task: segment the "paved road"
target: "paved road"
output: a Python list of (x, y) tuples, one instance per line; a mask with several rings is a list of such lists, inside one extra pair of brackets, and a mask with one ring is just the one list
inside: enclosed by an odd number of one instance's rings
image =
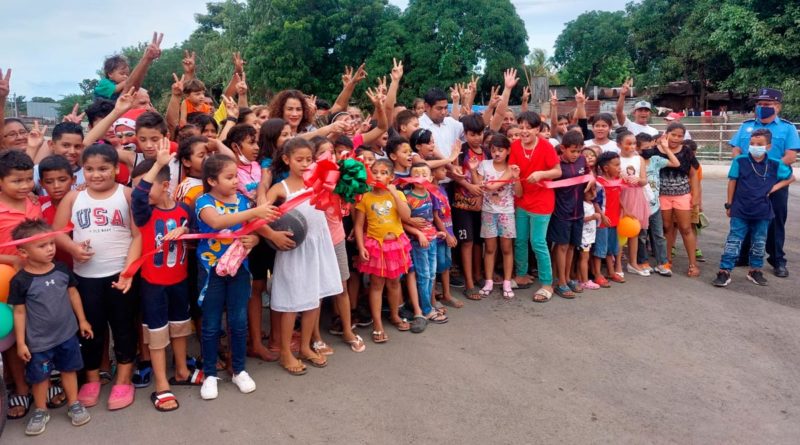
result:
[[(230, 383), (221, 384), (220, 398), (210, 403), (200, 400), (198, 390), (178, 388), (182, 409), (166, 415), (155, 412), (148, 400), (150, 390), (139, 390), (135, 406), (114, 414), (96, 406), (91, 423), (78, 429), (70, 426), (63, 410), (57, 411), (38, 443), (81, 444), (136, 443), (298, 443), (499, 443), (726, 443), (796, 444), (800, 438), (800, 306), (796, 288), (800, 282), (799, 187), (793, 187), (788, 242), (792, 276), (784, 281), (768, 275), (770, 287), (758, 288), (744, 279), (745, 270), (737, 269), (729, 289), (711, 287), (727, 225), (722, 209), (724, 181), (706, 180), (706, 209), (713, 226), (701, 235), (701, 245), (708, 258), (700, 279), (651, 277), (631, 277), (628, 283), (607, 290), (588, 292), (573, 302), (556, 298), (548, 304), (535, 304), (529, 299), (533, 291), (521, 292), (517, 301), (485, 300), (451, 312), (451, 322), (417, 335), (390, 331), (391, 341), (384, 345), (369, 344), (366, 353), (356, 356), (340, 344), (327, 369), (311, 369), (305, 377), (291, 377), (275, 365), (248, 360), (249, 369), (259, 386), (255, 393), (241, 396)], [(2, 443), (22, 443), (24, 423), (9, 422)], [(678, 256), (674, 270), (684, 271), (686, 261)]]

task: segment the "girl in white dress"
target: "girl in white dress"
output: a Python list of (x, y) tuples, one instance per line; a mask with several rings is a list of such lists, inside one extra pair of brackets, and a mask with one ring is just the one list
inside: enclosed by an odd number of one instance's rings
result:
[[(307, 232), (304, 240), (292, 250), (279, 250), (276, 255), (271, 296), (271, 310), (281, 313), (281, 340), (280, 363), (290, 374), (299, 375), (306, 372), (306, 368), (291, 352), (292, 333), (296, 312), (302, 312), (301, 327), (301, 341), (299, 357), (317, 368), (327, 366), (325, 356), (314, 351), (311, 347), (311, 337), (314, 327), (318, 323), (321, 298), (339, 294), (343, 291), (335, 251), (324, 213), (313, 206), (307, 200), (295, 208), (307, 221)], [(289, 177), (270, 188), (267, 194), (267, 202), (288, 201), (305, 191), (303, 175), (313, 161), (313, 149), (308, 141), (295, 137), (285, 143), (280, 160), (288, 165)]]

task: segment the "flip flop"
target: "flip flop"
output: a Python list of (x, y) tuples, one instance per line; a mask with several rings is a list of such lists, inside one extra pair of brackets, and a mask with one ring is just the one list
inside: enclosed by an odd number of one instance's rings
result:
[(288, 367), (282, 363), (280, 363), (280, 366), (290, 374), (290, 375), (297, 376), (305, 375), (307, 373), (307, 369), (305, 365), (303, 365), (301, 361), (299, 365), (300, 366)]
[(574, 292), (571, 290), (569, 286), (565, 285), (563, 286), (559, 285), (554, 288), (555, 293), (559, 295), (561, 297), (567, 299), (573, 299), (576, 297)]
[[(544, 303), (549, 301), (552, 297), (552, 292), (549, 291), (543, 288), (540, 288), (540, 289), (536, 291), (533, 297), (533, 301), (539, 303)], [(537, 300), (537, 297), (541, 297), (539, 298)]]
[(66, 405), (67, 401), (65, 396), (60, 402), (53, 402), (54, 398), (60, 395), (64, 395), (63, 388), (59, 385), (55, 384), (51, 384), (48, 389), (47, 396), (47, 401), (46, 406), (51, 409), (59, 408)]
[(177, 380), (174, 376), (169, 379), (169, 384), (175, 386), (201, 386), (204, 379), (204, 375), (201, 369), (194, 369), (188, 378), (184, 380)]
[(317, 368), (325, 368), (328, 364), (327, 360), (324, 355), (318, 353), (318, 357), (298, 357), (299, 359), (307, 361), (313, 366)]
[(384, 331), (373, 331), (372, 334), (372, 341), (375, 343), (384, 343), (388, 341), (390, 339), (386, 335)]
[(473, 288), (465, 289), (463, 292), (464, 296), (468, 299), (474, 301), (478, 301), (482, 299), (483, 298), (480, 292), (480, 291), (481, 290), (476, 287), (471, 287)]
[[(6, 415), (8, 419), (14, 420), (24, 418), (29, 413), (33, 399), (32, 394), (22, 395), (17, 394), (9, 397), (8, 400), (8, 404), (9, 414)], [(12, 416), (10, 413), (10, 409), (17, 407), (23, 407), (24, 411), (22, 415)]]
[(518, 283), (516, 279), (512, 279), (512, 288), (521, 289), (527, 289), (533, 286), (533, 281), (532, 281), (528, 283), (524, 283), (522, 284)]
[[(147, 387), (151, 384), (152, 376), (153, 371), (150, 362), (142, 362), (139, 367), (134, 373), (131, 379), (134, 387), (138, 388), (142, 388)], [(141, 365), (145, 363), (148, 363), (142, 367)]]
[(353, 352), (358, 353), (364, 352), (366, 348), (365, 344), (363, 340), (359, 335), (355, 335), (355, 339), (350, 341), (344, 340), (344, 342), (348, 344)]
[[(151, 393), (150, 399), (155, 409), (160, 412), (168, 412), (177, 410), (180, 406), (174, 394), (168, 390), (163, 391)], [(170, 401), (173, 401), (177, 404), (171, 408), (164, 408), (162, 405)]]
[(406, 318), (403, 318), (399, 321), (390, 321), (391, 324), (396, 327), (398, 331), (403, 332), (411, 330), (411, 326)]
[(448, 299), (444, 299), (440, 300), (443, 305), (453, 308), (462, 308), (464, 305), (464, 303), (454, 297), (452, 297)]

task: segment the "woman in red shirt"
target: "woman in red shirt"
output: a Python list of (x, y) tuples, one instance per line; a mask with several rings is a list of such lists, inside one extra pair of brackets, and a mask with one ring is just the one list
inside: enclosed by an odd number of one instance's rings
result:
[(538, 114), (531, 112), (522, 112), (517, 120), (521, 130), (521, 138), (512, 144), (508, 164), (519, 166), (520, 172), (522, 195), (515, 200), (516, 211), (515, 216), (517, 234), (514, 259), (517, 285), (522, 288), (529, 287), (533, 280), (528, 275), (528, 244), (529, 240), (536, 257), (538, 274), (541, 287), (533, 296), (535, 302), (546, 302), (551, 298), (553, 289), (552, 285), (553, 279), (551, 261), (546, 238), (549, 221), (555, 206), (554, 190), (541, 186), (541, 181), (558, 178), (562, 175), (556, 151), (548, 141), (538, 137), (541, 121)]

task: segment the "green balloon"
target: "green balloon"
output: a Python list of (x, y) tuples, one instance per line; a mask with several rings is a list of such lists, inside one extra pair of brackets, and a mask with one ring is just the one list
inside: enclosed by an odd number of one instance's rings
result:
[(0, 339), (12, 332), (13, 326), (13, 311), (10, 305), (4, 303), (0, 303)]

